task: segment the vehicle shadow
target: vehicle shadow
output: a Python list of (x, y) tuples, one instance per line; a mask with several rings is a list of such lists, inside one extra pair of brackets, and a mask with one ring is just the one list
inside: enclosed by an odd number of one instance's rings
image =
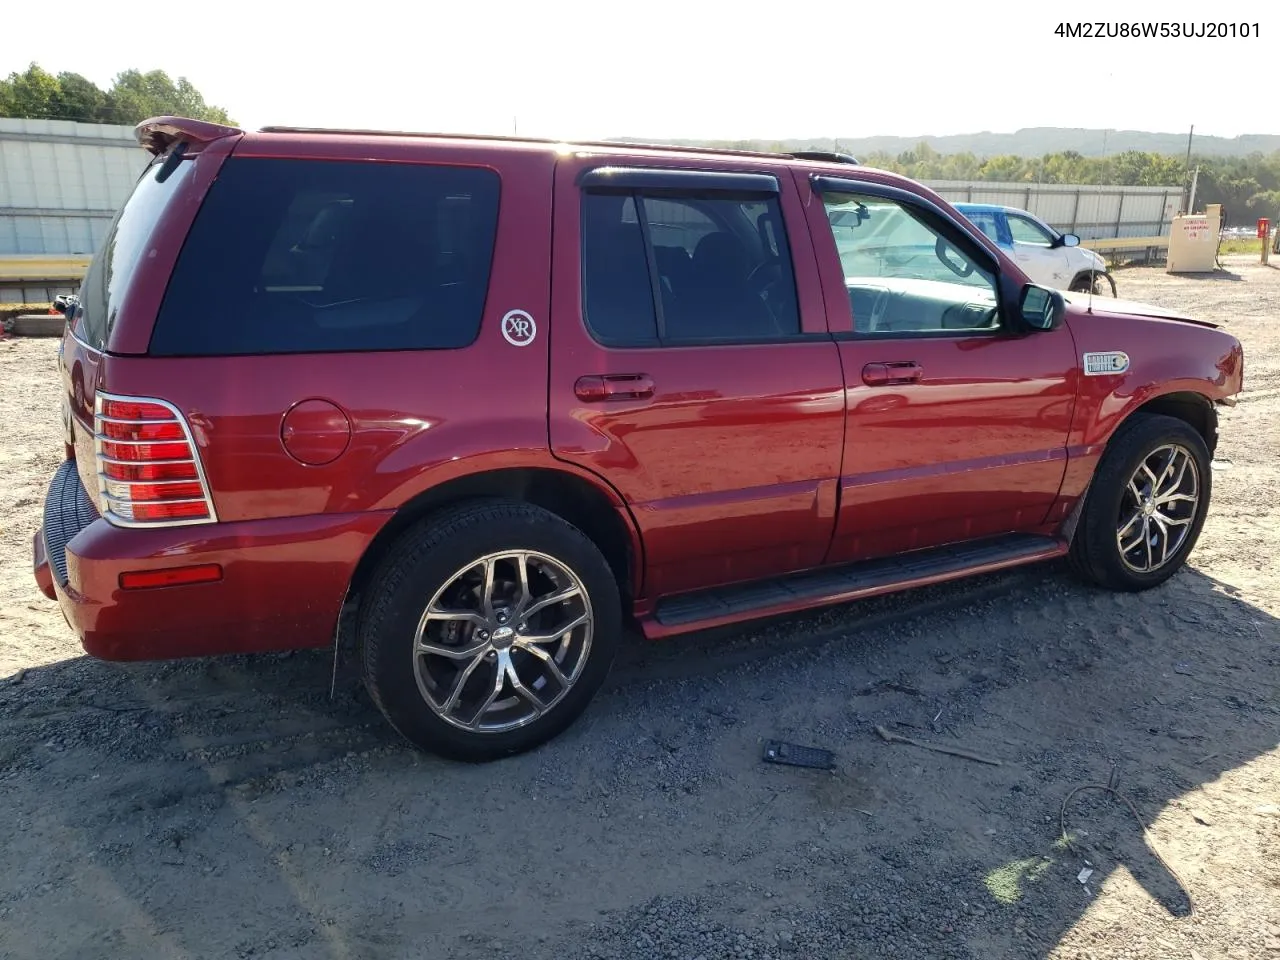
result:
[[(1225, 267), (1218, 267), (1208, 272), (1170, 273), (1166, 275), (1173, 280), (1196, 281), (1241, 282), (1246, 279), (1240, 274)], [(1141, 269), (1149, 269), (1151, 265), (1140, 263), (1126, 266), (1126, 269), (1135, 267)], [(1164, 273), (1163, 264), (1160, 271)]]
[[(1194, 899), (1201, 923), (1213, 923), (1218, 896), (1193, 865), (1208, 846), (1234, 850), (1225, 783), (1280, 742), (1280, 622), (1193, 568), (1146, 595), (1114, 595), (1076, 586), (1056, 563), (655, 645), (630, 644), (607, 687), (577, 724), (542, 750), (481, 767), (445, 763), (407, 749), (367, 700), (348, 656), (334, 678), (330, 651), (123, 666), (75, 657), (0, 683), (0, 782), (10, 815), (0, 819), (0, 953), (16, 957), (187, 956), (392, 957), (423, 949), (436, 957), (490, 957), (498, 947), (536, 958), (616, 955), (636, 942), (683, 956), (693, 943), (674, 938), (685, 923), (715, 957), (722, 928), (744, 954), (795, 951), (807, 957), (1048, 957), (1097, 903), (1121, 907), (1139, 953), (1144, 922), (1175, 940)], [(761, 741), (775, 737), (833, 750), (835, 772), (761, 764)], [(877, 738), (876, 727), (926, 744), (957, 746), (998, 765)]]

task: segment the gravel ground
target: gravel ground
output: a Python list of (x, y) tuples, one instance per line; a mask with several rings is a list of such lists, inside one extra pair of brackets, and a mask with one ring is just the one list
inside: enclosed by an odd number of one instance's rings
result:
[[(1213, 509), (1190, 566), (1163, 588), (1137, 597), (1086, 590), (1054, 564), (660, 645), (631, 644), (605, 692), (569, 733), (537, 752), (485, 767), (452, 765), (405, 749), (370, 706), (347, 660), (330, 698), (331, 659), (324, 652), (120, 666), (88, 660), (30, 579), (29, 542), (59, 450), (52, 341), (0, 342), (0, 708), (0, 957), (535, 958), (1064, 958), (1280, 956), (1280, 585), (1275, 566), (1280, 537), (1274, 505), (1280, 495), (1280, 272), (1231, 261), (1226, 279), (1178, 279), (1148, 268), (1120, 274), (1121, 297), (1175, 305), (1224, 323), (1246, 343), (1246, 394), (1224, 423)], [(761, 741), (775, 737), (834, 749), (838, 770), (821, 772), (760, 764)], [(959, 745), (1002, 762), (997, 767), (877, 739), (876, 724), (919, 739)], [(1073, 788), (1115, 779), (1149, 829), (1154, 856), (1132, 811), (1095, 790), (1077, 794), (1065, 812), (1072, 845), (1059, 841), (1061, 805)]]

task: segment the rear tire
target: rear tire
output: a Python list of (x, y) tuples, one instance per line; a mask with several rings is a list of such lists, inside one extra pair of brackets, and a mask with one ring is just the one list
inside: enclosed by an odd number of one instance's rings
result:
[(523, 502), (478, 500), (438, 514), (407, 532), (378, 567), (358, 629), (365, 681), (371, 696), (390, 724), (416, 747), (456, 760), (483, 762), (529, 750), (557, 736), (579, 716), (604, 681), (622, 635), (619, 589), (605, 557), (589, 538), (555, 514)]
[(1207, 513), (1211, 492), (1211, 460), (1203, 437), (1186, 422), (1166, 415), (1136, 414), (1114, 432), (1090, 485), (1069, 553), (1073, 571), (1088, 581), (1116, 591), (1141, 591), (1160, 585), (1180, 569), (1197, 541)]

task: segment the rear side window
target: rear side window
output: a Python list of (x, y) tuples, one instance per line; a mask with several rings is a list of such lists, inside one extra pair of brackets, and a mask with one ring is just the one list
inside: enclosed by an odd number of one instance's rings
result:
[(187, 237), (165, 295), (149, 348), (153, 355), (226, 355), (457, 348), (469, 345), (478, 334), (487, 291), (496, 232), (500, 184), (497, 174), (488, 169), (368, 162), (231, 158), (223, 165)]
[(165, 158), (158, 158), (144, 170), (127, 201), (114, 218), (102, 245), (94, 257), (79, 290), (80, 304), (71, 324), (79, 339), (99, 350), (104, 349), (107, 337), (119, 311), (126, 291), (154, 230), (169, 201), (181, 192), (182, 185), (193, 169), (191, 162), (178, 162), (163, 179), (159, 179)]

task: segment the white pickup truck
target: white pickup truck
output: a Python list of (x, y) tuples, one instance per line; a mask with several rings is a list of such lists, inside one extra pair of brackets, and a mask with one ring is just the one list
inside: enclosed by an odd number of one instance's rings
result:
[(1029, 212), (1021, 209), (999, 205), (955, 202), (954, 207), (994, 242), (1010, 254), (1033, 282), (1069, 291), (1116, 297), (1116, 286), (1105, 261), (1100, 255), (1079, 245), (1079, 238), (1073, 234), (1062, 234)]

